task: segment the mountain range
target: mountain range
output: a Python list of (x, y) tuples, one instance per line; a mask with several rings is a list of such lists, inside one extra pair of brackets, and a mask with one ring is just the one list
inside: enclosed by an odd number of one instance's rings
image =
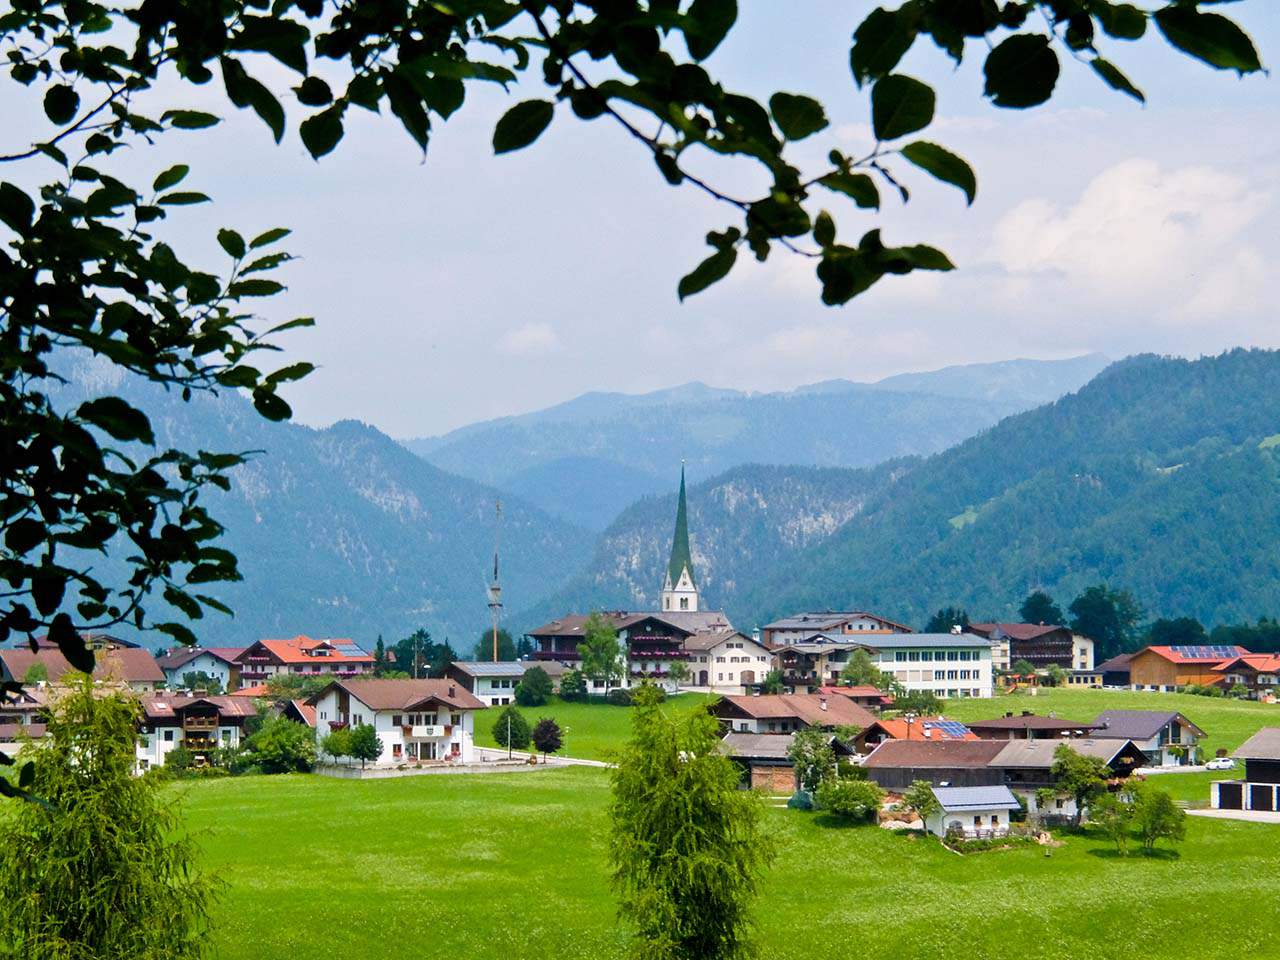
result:
[(1110, 362), (1098, 353), (1058, 361), (1018, 360), (950, 367), (926, 373), (897, 375), (874, 383), (832, 380), (784, 392), (750, 393), (692, 383), (642, 394), (589, 393), (544, 410), (470, 425), (439, 437), (406, 440), (404, 445), (439, 468), (496, 486), (574, 524), (601, 531), (639, 497), (673, 490), (677, 464), (685, 461), (690, 480), (706, 479), (745, 463), (839, 467), (871, 466), (896, 457), (934, 453), (997, 423), (1003, 417), (1048, 402), (1083, 385)]
[[(820, 471), (745, 466), (689, 488), (690, 528), (697, 575), (707, 604), (724, 610), (743, 629), (801, 609), (871, 609), (902, 622), (920, 624), (941, 605), (959, 604), (981, 618), (1010, 619), (1028, 590), (1043, 587), (1065, 604), (1084, 587), (1101, 581), (1132, 592), (1152, 616), (1192, 615), (1207, 623), (1244, 620), (1280, 611), (1280, 557), (1274, 549), (1280, 511), (1280, 352), (1242, 350), (1194, 361), (1144, 356), (1114, 364), (1076, 393), (1013, 417), (933, 457), (904, 459), (872, 470)], [(523, 626), (568, 609), (653, 604), (674, 508), (674, 496), (637, 503), (605, 531), (590, 565), (553, 598), (517, 618)]]

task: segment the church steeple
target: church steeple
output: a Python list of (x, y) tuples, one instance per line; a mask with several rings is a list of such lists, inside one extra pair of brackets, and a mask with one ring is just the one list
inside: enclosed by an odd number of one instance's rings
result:
[(682, 462), (677, 512), (670, 559), (662, 590), (662, 610), (667, 611), (697, 611), (699, 607), (699, 597), (694, 577), (691, 550), (689, 545), (685, 472)]

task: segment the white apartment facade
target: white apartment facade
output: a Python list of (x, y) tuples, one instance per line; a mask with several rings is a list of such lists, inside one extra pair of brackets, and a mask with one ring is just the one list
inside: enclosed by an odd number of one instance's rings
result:
[(940, 634), (915, 633), (884, 636), (868, 639), (866, 646), (875, 666), (883, 672), (890, 674), (908, 691), (927, 691), (941, 698), (991, 697), (994, 693), (991, 643), (975, 634), (960, 633)]

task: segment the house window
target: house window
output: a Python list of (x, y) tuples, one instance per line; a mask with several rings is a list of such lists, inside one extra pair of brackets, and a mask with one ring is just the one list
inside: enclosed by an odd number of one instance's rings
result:
[(910, 651), (908, 654), (908, 660), (911, 662), (918, 662), (920, 659), (920, 651)]
[(739, 728), (740, 732), (749, 732), (749, 724), (745, 721), (741, 721)]
[(717, 676), (718, 681), (722, 682), (724, 680), (724, 676), (723, 673), (718, 673)]
[(394, 743), (392, 747), (392, 753), (393, 759), (399, 759), (402, 755), (402, 744), (398, 743)]
[(905, 652), (901, 651), (897, 651), (895, 654), (895, 662), (904, 662), (907, 660), (907, 656)]
[(680, 600), (680, 610), (688, 610), (688, 598), (682, 597)]
[(402, 726), (402, 715), (396, 714), (392, 716), (392, 726)]
[(163, 738), (165, 742), (174, 742), (174, 731), (171, 729), (165, 729)]

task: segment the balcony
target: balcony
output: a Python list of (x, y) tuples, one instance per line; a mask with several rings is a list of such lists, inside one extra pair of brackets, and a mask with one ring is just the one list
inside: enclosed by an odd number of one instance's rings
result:
[(189, 717), (184, 720), (183, 728), (187, 733), (216, 731), (218, 724), (218, 717)]
[(565, 662), (577, 661), (581, 659), (581, 654), (576, 650), (538, 650), (533, 653), (534, 660), (542, 660), (546, 661), (553, 660)]

